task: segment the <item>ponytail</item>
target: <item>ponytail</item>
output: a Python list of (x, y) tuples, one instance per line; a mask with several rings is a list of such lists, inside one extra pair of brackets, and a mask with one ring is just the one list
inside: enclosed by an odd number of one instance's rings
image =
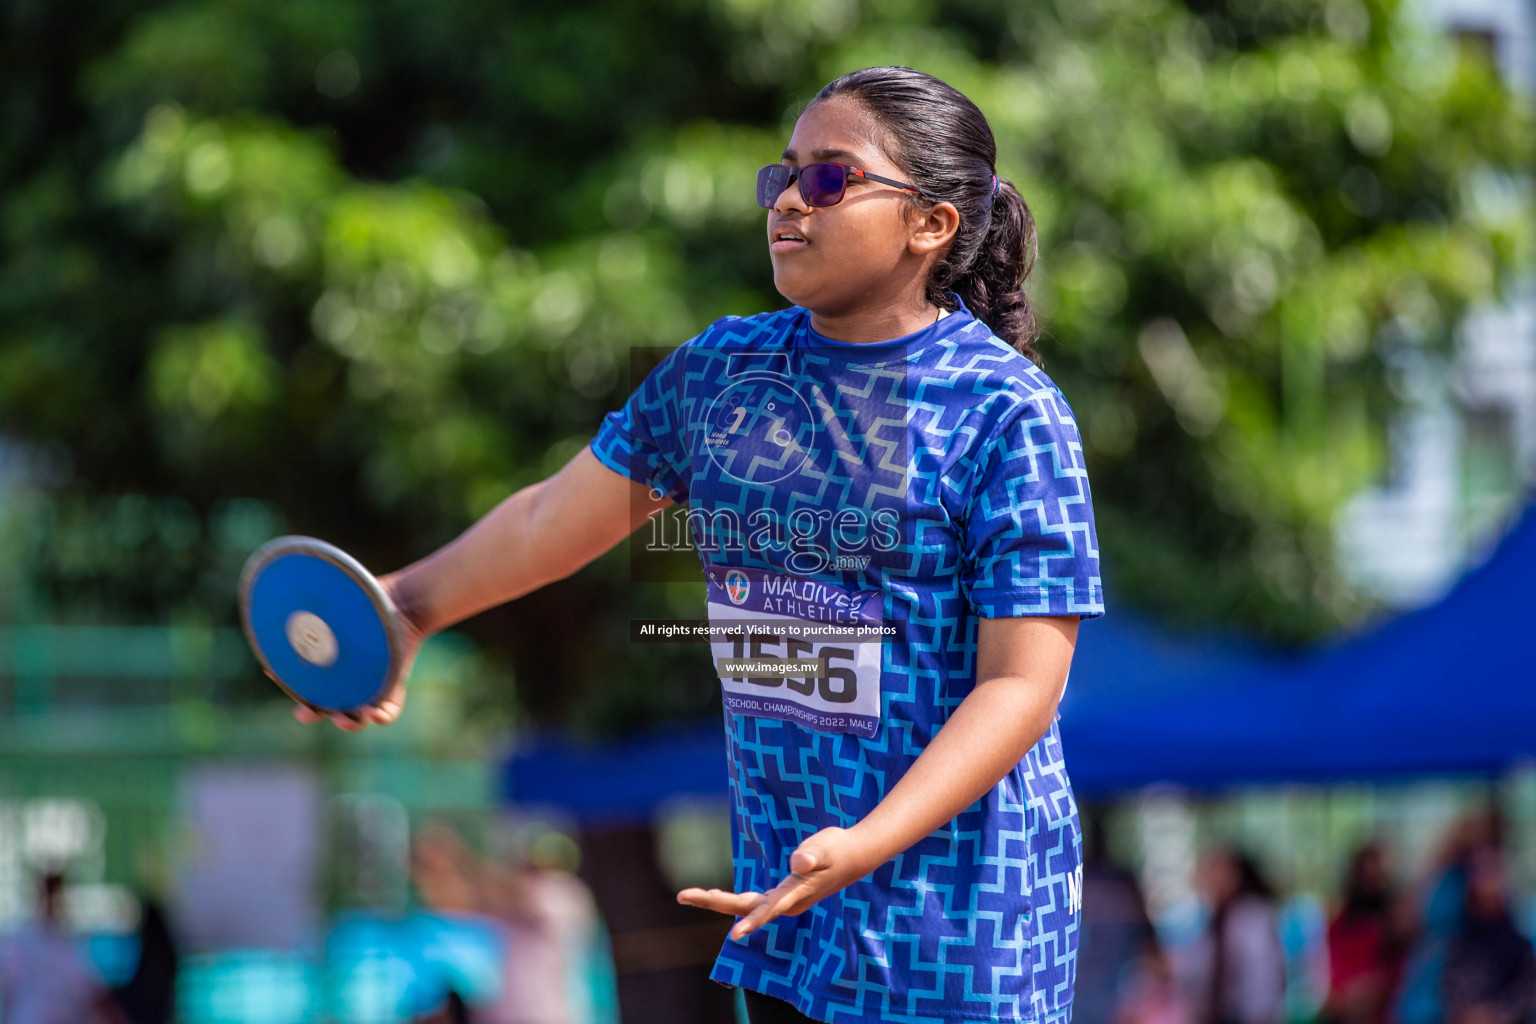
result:
[[(958, 243), (936, 267), (928, 288), (930, 300), (942, 297), (947, 290), (957, 293), (976, 317), (986, 323), (994, 333), (1038, 365), (1042, 360), (1034, 344), (1040, 332), (1035, 312), (1022, 287), (1035, 261), (1037, 240), (1033, 216), (1021, 194), (1006, 180), (1000, 179), (985, 234), (978, 242), (970, 258), (961, 264)], [(969, 267), (956, 275), (950, 267), (951, 263)]]
[[(955, 307), (949, 293), (958, 294), (971, 312), (998, 336), (1037, 364), (1041, 361), (1035, 343), (1039, 333), (1037, 318), (1022, 288), (1036, 256), (1037, 238), (1032, 214), (1018, 190), (995, 174), (996, 146), (989, 124), (974, 103), (941, 80), (906, 67), (874, 67), (852, 72), (832, 81), (817, 94), (813, 103), (842, 93), (852, 96), (873, 114), (892, 142), (892, 157), (914, 184), (954, 205), (960, 213), (960, 226), (948, 251), (934, 267), (927, 288), (929, 300), (946, 309)], [(915, 203), (928, 204), (934, 200), (913, 196)]]

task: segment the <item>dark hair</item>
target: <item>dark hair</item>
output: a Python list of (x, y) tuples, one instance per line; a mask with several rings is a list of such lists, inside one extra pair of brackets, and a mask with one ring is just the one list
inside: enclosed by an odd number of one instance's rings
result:
[(1383, 848), (1375, 842), (1369, 842), (1357, 849), (1351, 858), (1346, 872), (1343, 890), (1343, 904), (1341, 912), (1343, 916), (1381, 916), (1390, 908), (1391, 894), (1384, 875)]
[(1247, 895), (1256, 896), (1266, 900), (1274, 900), (1275, 891), (1263, 873), (1256, 858), (1250, 852), (1238, 850), (1231, 853), (1238, 877), (1238, 885), (1236, 895)]
[(51, 919), (56, 918), (62, 910), (62, 900), (66, 881), (63, 871), (52, 866), (37, 877), (38, 886), (37, 893), (40, 909), (44, 916)]
[[(960, 226), (951, 247), (935, 267), (928, 283), (928, 299), (949, 309), (954, 307), (945, 292), (959, 293), (969, 309), (999, 336), (1035, 362), (1041, 361), (1034, 345), (1039, 326), (1022, 286), (1034, 262), (1037, 241), (1032, 213), (1011, 182), (996, 176), (996, 142), (986, 118), (973, 102), (940, 79), (907, 67), (871, 67), (845, 74), (822, 88), (812, 103), (844, 94), (855, 99), (874, 116), (888, 134), (895, 152), (888, 153), (913, 183), (953, 204), (960, 213)], [(924, 205), (934, 201), (912, 194), (913, 201)]]

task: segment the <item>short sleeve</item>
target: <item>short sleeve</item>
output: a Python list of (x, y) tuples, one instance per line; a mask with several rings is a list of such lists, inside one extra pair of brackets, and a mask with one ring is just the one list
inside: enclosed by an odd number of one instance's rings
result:
[(1058, 615), (1098, 616), (1104, 612), (1096, 530), (1080, 435), (1071, 410), (1058, 391), (1051, 389), (1033, 394), (985, 444), (976, 462), (963, 530), (962, 590), (974, 614), (987, 618)]
[(692, 464), (686, 450), (681, 408), (682, 367), (687, 344), (670, 353), (651, 371), (621, 409), (607, 414), (589, 446), (599, 461), (620, 474), (650, 486), (680, 504), (687, 502)]

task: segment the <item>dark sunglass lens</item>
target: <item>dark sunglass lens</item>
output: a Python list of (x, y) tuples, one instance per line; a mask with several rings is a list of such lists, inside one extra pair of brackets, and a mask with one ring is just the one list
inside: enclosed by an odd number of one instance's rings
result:
[(846, 180), (846, 168), (839, 164), (825, 163), (809, 164), (801, 170), (801, 194), (809, 206), (828, 206), (837, 204), (843, 196)]
[(757, 202), (761, 208), (771, 209), (788, 184), (791, 172), (790, 168), (780, 165), (770, 165), (759, 169), (757, 181)]

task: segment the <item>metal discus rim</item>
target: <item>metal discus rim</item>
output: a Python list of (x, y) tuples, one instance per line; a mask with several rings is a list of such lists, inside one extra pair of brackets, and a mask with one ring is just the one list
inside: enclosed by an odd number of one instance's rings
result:
[[(347, 552), (326, 541), (303, 535), (284, 535), (265, 542), (252, 552), (242, 570), (239, 587), (239, 603), (243, 629), (248, 643), (266, 675), (293, 700), (313, 711), (324, 714), (341, 713), (358, 720), (357, 709), (342, 711), (317, 705), (296, 693), (274, 672), (252, 628), (249, 610), (252, 590), (257, 578), (265, 567), (280, 558), (294, 554), (303, 554), (323, 560), (340, 569), (360, 585), (383, 621), (389, 646), (389, 660), (384, 682), (377, 697), (387, 693), (396, 684), (404, 656), (404, 632), (397, 608), (375, 576)], [(373, 706), (370, 702), (359, 707)]]

